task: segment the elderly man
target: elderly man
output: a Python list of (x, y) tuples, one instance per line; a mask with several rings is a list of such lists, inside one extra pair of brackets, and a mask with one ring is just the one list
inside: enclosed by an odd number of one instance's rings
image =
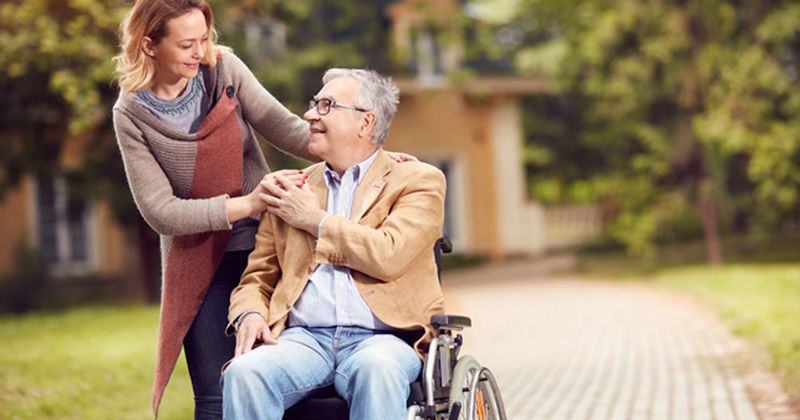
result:
[(224, 416), (231, 419), (280, 419), (286, 409), (321, 388), (333, 385), (340, 396), (347, 400), (353, 419), (405, 419), (409, 385), (419, 376), (422, 356), (431, 338), (430, 316), (444, 311), (432, 247), (442, 231), (445, 182), (443, 174), (432, 166), (418, 162), (395, 164), (381, 149), (398, 102), (398, 91), (393, 82), (371, 71), (351, 69), (330, 69), (323, 78), (324, 86), (312, 101), (304, 117), (310, 124), (310, 152), (325, 161), (305, 169), (308, 179), (302, 189), (279, 177), (277, 185), (263, 185), (270, 193), (261, 197), (270, 204), (257, 233), (256, 244), (240, 283), (231, 295), (229, 335), (236, 331), (236, 356), (222, 376)]

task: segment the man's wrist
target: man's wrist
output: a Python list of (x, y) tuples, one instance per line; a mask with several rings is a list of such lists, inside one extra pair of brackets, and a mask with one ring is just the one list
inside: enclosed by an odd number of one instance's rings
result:
[(319, 237), (321, 233), (322, 226), (329, 216), (331, 216), (331, 213), (325, 212), (324, 212), (318, 223), (316, 225), (316, 237)]
[(266, 323), (266, 320), (263, 316), (258, 310), (253, 309), (244, 312), (237, 317), (233, 322), (232, 325), (234, 329), (234, 330), (238, 332), (239, 328), (247, 316), (251, 315), (256, 314), (260, 316)]

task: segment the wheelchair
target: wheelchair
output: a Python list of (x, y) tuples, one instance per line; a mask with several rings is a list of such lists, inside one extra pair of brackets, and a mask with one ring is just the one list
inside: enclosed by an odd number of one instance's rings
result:
[[(428, 353), (423, 365), (420, 379), (412, 384), (408, 404), (407, 420), (506, 420), (506, 414), (499, 387), (491, 371), (469, 355), (459, 356), (463, 340), (460, 331), (472, 325), (469, 317), (455, 315), (434, 315), (431, 320), (431, 324), (436, 331), (436, 335), (430, 344)], [(349, 412), (346, 401), (338, 397), (333, 387), (329, 387), (295, 405), (286, 411), (283, 420), (347, 420)], [(443, 237), (436, 242), (434, 249), (440, 282), (441, 280), (441, 253), (452, 253), (452, 245), (448, 238)]]

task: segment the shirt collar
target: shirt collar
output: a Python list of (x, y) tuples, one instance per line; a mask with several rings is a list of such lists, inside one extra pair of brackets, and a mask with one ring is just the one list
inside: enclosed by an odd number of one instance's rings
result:
[[(376, 151), (367, 158), (359, 163), (348, 168), (343, 175), (345, 175), (349, 172), (353, 172), (353, 180), (355, 185), (359, 184), (361, 180), (361, 175), (365, 174), (377, 157), (380, 147)], [(325, 169), (326, 181), (330, 187), (331, 182), (341, 182), (341, 177), (334, 171), (330, 167), (326, 162)]]

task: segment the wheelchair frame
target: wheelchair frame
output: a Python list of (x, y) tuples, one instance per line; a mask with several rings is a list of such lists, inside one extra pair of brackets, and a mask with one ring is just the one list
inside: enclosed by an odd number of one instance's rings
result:
[[(467, 355), (459, 358), (463, 338), (459, 331), (471, 326), (471, 319), (462, 315), (432, 315), (431, 324), (438, 334), (431, 341), (423, 369), (422, 381), (424, 400), (412, 402), (408, 409), (407, 420), (473, 420), (477, 419), (506, 420), (506, 414), (499, 387), (491, 371), (487, 368), (480, 365), (474, 357)], [(434, 249), (439, 279), (442, 271), (441, 253), (452, 253), (452, 244), (446, 236), (437, 240)]]
[(408, 409), (407, 420), (472, 420), (479, 419), (506, 420), (506, 414), (501, 394), (494, 376), (489, 369), (483, 366), (473, 357), (469, 355), (458, 357), (463, 341), (460, 331), (472, 325), (469, 317), (450, 315), (433, 315), (431, 323), (438, 333), (431, 343), (423, 369), (422, 383), (424, 394), (422, 401), (413, 401)]

